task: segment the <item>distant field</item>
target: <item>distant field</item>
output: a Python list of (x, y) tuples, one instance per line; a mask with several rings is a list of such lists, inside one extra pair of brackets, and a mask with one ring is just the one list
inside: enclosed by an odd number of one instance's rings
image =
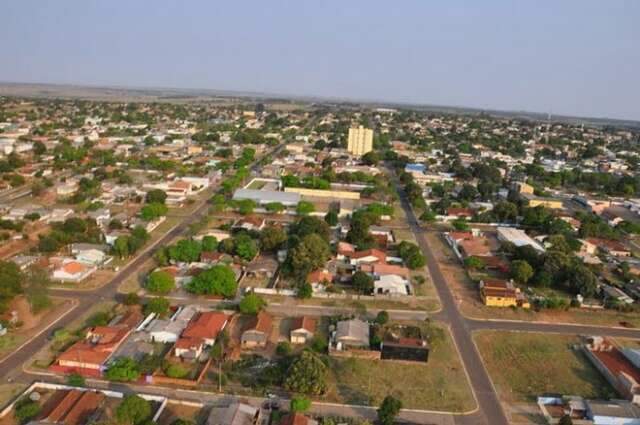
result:
[(555, 393), (580, 396), (590, 398), (610, 398), (616, 396), (615, 392), (581, 352), (572, 348), (574, 344), (580, 343), (580, 339), (574, 336), (528, 333), (488, 331), (474, 333), (474, 338), (490, 376), (501, 398), (507, 402), (534, 401), (536, 397), (545, 393)]

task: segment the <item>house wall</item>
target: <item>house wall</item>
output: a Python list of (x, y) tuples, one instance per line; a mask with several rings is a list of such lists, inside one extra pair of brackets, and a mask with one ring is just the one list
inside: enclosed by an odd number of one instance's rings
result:
[(492, 297), (482, 296), (484, 304), (491, 307), (508, 307), (517, 306), (517, 300), (514, 298), (496, 297)]

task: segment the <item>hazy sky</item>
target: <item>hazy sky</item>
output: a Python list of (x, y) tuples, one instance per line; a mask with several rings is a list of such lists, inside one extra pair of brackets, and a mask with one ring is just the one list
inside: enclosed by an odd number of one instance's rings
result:
[(240, 1), (88, 0), (66, 1), (4, 0), (0, 6), (0, 81), (201, 88), (398, 101), (640, 119), (640, 0), (563, 1), (550, 0), (388, 1)]

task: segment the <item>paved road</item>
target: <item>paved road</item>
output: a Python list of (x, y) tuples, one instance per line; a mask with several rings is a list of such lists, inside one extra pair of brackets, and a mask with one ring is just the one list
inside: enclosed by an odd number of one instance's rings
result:
[(392, 180), (400, 196), (401, 204), (416, 240), (425, 255), (427, 266), (441, 301), (442, 310), (438, 316), (449, 326), (468, 375), (480, 409), (477, 414), (458, 418), (457, 423), (472, 421), (469, 423), (492, 425), (508, 425), (508, 421), (471, 336), (471, 332), (464, 317), (460, 313), (452, 293), (449, 288), (432, 251), (426, 240), (407, 198), (399, 183), (398, 179), (394, 176)]
[[(267, 307), (268, 311), (278, 315), (294, 317), (303, 315), (318, 316), (326, 316), (344, 314), (353, 314), (354, 307), (339, 307), (295, 304), (291, 305), (286, 303), (270, 303)], [(422, 321), (429, 317), (427, 312), (415, 310), (395, 310), (385, 309), (391, 319), (403, 321)], [(373, 309), (367, 308), (367, 314), (374, 316), (384, 309)]]

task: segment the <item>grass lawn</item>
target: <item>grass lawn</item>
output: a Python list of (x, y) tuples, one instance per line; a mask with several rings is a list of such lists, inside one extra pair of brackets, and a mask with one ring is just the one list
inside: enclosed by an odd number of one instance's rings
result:
[(572, 348), (574, 344), (580, 343), (580, 338), (573, 336), (546, 334), (488, 331), (482, 331), (474, 333), (474, 338), (490, 376), (501, 398), (507, 402), (534, 401), (536, 397), (545, 393), (555, 393), (580, 396), (588, 398), (610, 398), (615, 396), (615, 392), (581, 352)]
[(17, 333), (11, 331), (5, 335), (0, 337), (0, 359), (11, 353), (12, 351), (26, 340), (26, 335)]
[(444, 331), (440, 340), (433, 341), (428, 364), (421, 363), (386, 361), (376, 361), (361, 359), (329, 358), (330, 380), (329, 392), (327, 398), (331, 401), (348, 404), (371, 405), (379, 405), (384, 397), (391, 394), (402, 400), (405, 408), (410, 408), (462, 412), (474, 409), (475, 403), (465, 372), (448, 331)]

